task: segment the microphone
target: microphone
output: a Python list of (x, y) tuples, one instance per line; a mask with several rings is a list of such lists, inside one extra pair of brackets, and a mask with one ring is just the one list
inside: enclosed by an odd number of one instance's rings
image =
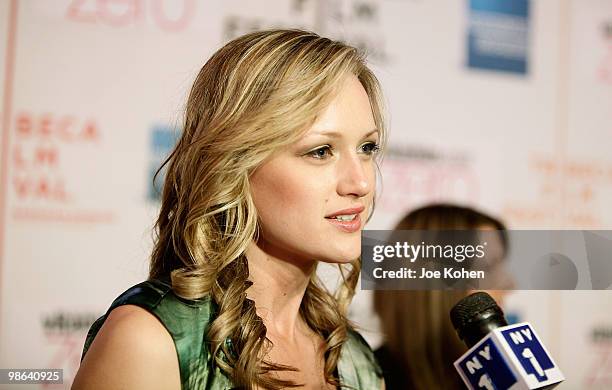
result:
[(529, 323), (525, 322), (508, 326), (502, 310), (491, 296), (484, 292), (478, 292), (461, 299), (451, 310), (450, 315), (452, 323), (459, 336), (470, 349), (453, 363), (468, 389), (504, 390), (549, 389), (555, 387), (565, 379), (559, 368), (554, 362)]

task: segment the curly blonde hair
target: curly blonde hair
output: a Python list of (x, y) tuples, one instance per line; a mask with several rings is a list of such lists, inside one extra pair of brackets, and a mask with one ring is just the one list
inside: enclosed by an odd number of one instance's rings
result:
[[(383, 101), (378, 80), (366, 65), (364, 54), (353, 47), (306, 31), (278, 29), (251, 33), (234, 39), (218, 50), (201, 69), (190, 92), (186, 107), (183, 132), (174, 150), (162, 166), (167, 168), (159, 216), (156, 222), (156, 238), (151, 260), (149, 278), (154, 279), (170, 276), (174, 294), (186, 299), (199, 299), (209, 295), (219, 308), (207, 334), (216, 364), (231, 378), (235, 385), (249, 389), (255, 386), (273, 389), (298, 386), (292, 381), (276, 379), (263, 374), (273, 371), (297, 370), (292, 367), (274, 364), (262, 358), (271, 347), (262, 318), (257, 315), (254, 302), (246, 297), (251, 284), (245, 250), (258, 234), (258, 218), (249, 187), (249, 175), (272, 153), (297, 141), (330, 103), (346, 75), (353, 74), (359, 79), (369, 97), (375, 123), (380, 133), (381, 147), (386, 141), (383, 113)], [(330, 293), (313, 272), (300, 307), (300, 314), (311, 328), (325, 339), (325, 377), (329, 384), (341, 385), (334, 374), (350, 324), (346, 315), (360, 272), (360, 258), (345, 265), (337, 265), (343, 280), (334, 295)]]

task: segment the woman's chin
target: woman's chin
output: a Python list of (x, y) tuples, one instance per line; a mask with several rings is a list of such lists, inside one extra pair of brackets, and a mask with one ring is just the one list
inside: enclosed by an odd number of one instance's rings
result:
[(325, 257), (325, 260), (321, 260), (324, 262), (334, 264), (341, 264), (350, 263), (355, 260), (359, 258), (361, 254), (360, 247), (358, 251), (353, 250), (347, 251), (341, 251)]

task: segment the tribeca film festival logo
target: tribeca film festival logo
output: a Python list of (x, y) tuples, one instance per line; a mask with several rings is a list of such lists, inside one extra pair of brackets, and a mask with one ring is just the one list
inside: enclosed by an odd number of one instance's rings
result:
[(72, 116), (54, 116), (50, 114), (37, 115), (26, 112), (22, 112), (17, 116), (15, 126), (16, 139), (13, 145), (13, 183), (16, 195), (21, 200), (43, 200), (61, 203), (68, 203), (72, 197), (68, 189), (60, 168), (61, 147), (65, 145), (73, 145), (94, 144), (98, 143), (100, 136), (96, 123), (90, 120), (79, 120)]
[(71, 21), (119, 28), (131, 26), (149, 25), (165, 32), (180, 32), (193, 26), (198, 7), (204, 3), (196, 0), (134, 0), (112, 1), (88, 0), (72, 0), (66, 9), (65, 18)]
[(607, 324), (594, 327), (590, 333), (590, 343), (588, 343), (590, 350), (589, 354), (590, 358), (590, 362), (584, 379), (585, 388), (612, 388), (612, 323)]
[[(51, 314), (45, 315), (42, 320), (42, 326), (46, 343), (53, 351), (46, 365), (48, 367), (60, 368), (64, 370), (64, 375), (63, 379), (64, 383), (71, 383), (78, 369), (83, 346), (83, 341), (88, 330), (98, 316), (91, 312), (74, 312), (58, 311)], [(44, 384), (42, 388), (55, 388), (56, 386), (49, 384)]]
[(379, 64), (383, 64), (389, 61), (389, 54), (386, 49), (386, 41), (383, 32), (380, 5), (377, 1), (309, 0), (287, 0), (284, 5), (288, 7), (288, 16), (281, 18), (259, 17), (237, 9), (238, 12), (229, 12), (223, 17), (222, 39), (227, 41), (253, 31), (270, 28), (289, 27), (310, 30), (314, 29), (324, 33), (324, 35), (345, 41), (367, 52), (369, 60)]
[(84, 178), (85, 174), (93, 176), (88, 169), (97, 167), (91, 163), (92, 152), (100, 149), (102, 136), (99, 126), (93, 118), (80, 118), (74, 115), (45, 113), (40, 114), (22, 111), (15, 117), (11, 154), (11, 183), (16, 202), (12, 209), (12, 217), (17, 220), (78, 223), (110, 222), (114, 218), (111, 211), (97, 208), (91, 209), (84, 209), (78, 206), (83, 197), (79, 192), (89, 184)]

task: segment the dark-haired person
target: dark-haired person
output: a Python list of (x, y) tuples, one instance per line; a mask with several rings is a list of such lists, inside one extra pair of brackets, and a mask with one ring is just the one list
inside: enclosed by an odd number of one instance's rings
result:
[[(458, 301), (473, 291), (469, 290), (432, 290), (374, 290), (374, 308), (380, 318), (385, 342), (375, 353), (383, 369), (387, 389), (393, 390), (430, 389), (464, 389), (465, 387), (452, 363), (466, 351), (466, 347), (459, 339), (450, 321), (449, 312)], [(502, 260), (507, 250), (507, 237), (503, 223), (493, 217), (472, 208), (449, 204), (432, 204), (415, 210), (407, 214), (395, 227), (394, 231), (405, 230), (421, 231), (438, 230), (492, 230), (500, 234), (487, 235), (490, 255)], [(511, 279), (502, 279), (499, 285), (500, 290), (487, 291), (501, 305), (506, 291), (514, 285)]]

